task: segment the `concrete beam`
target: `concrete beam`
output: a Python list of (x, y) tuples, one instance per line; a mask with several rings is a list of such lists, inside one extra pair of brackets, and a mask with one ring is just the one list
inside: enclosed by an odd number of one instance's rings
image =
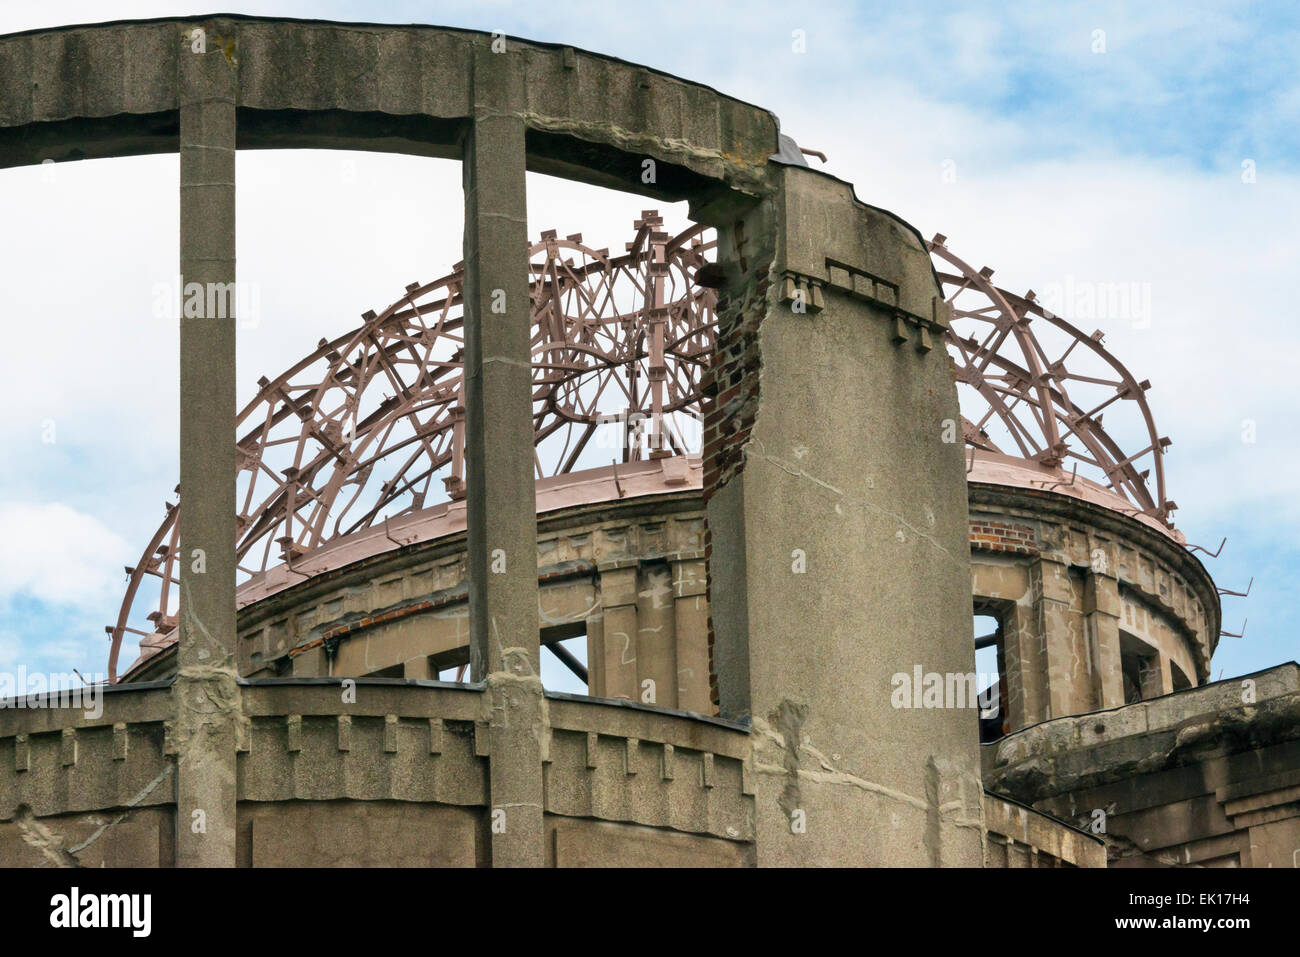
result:
[(176, 150), (176, 57), (184, 51), (177, 40), (194, 26), (212, 27), (209, 49), (221, 47), (242, 72), (238, 94), (242, 148), (346, 148), (453, 157), (460, 128), (475, 106), (471, 79), (475, 58), (486, 49), (508, 65), (520, 84), (511, 110), (529, 127), (530, 169), (613, 188), (631, 190), (676, 201), (746, 196), (758, 189), (769, 157), (779, 148), (776, 118), (768, 112), (705, 87), (647, 68), (567, 47), (472, 31), (417, 25), (353, 24), (223, 15), (215, 19), (178, 18), (64, 27), (0, 36), (0, 168), (43, 162), (169, 152)]

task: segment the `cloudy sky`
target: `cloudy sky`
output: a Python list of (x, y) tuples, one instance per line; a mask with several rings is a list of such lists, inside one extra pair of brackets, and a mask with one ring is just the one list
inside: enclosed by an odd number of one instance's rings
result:
[[(1292, 3), (872, 3), (695, 5), (665, 15), (660, 4), (228, 2), (228, 12), (344, 20), (435, 23), (571, 44), (689, 77), (774, 111), (799, 144), (828, 153), (827, 171), (854, 183), (861, 200), (891, 209), (974, 264), (995, 267), (997, 283), (1017, 292), (1083, 283), (1136, 283), (1150, 299), (1149, 313), (1084, 319), (1138, 377), (1152, 380), (1151, 401), (1161, 433), (1174, 439), (1166, 463), (1179, 526), (1191, 542), (1227, 548), (1207, 565), (1222, 586), (1253, 589), (1248, 600), (1225, 598), (1224, 626), (1235, 632), (1249, 615), (1246, 638), (1223, 638), (1212, 675), (1229, 677), (1300, 657), (1290, 613), (1300, 588), (1300, 506), (1297, 502), (1300, 321), (1290, 294), (1298, 276), (1300, 205), (1300, 10)], [(177, 335), (174, 323), (152, 317), (154, 288), (174, 273), (178, 231), (176, 158), (159, 156), (0, 171), (0, 308), (9, 359), (0, 388), (0, 669), (101, 672), (124, 577), (159, 521), (177, 474)], [(239, 278), (261, 289), (259, 322), (239, 332), (240, 403), (319, 340), (350, 329), (362, 312), (394, 301), (408, 282), (441, 276), (460, 256), (461, 204), (458, 166), (448, 162), (382, 155), (266, 152), (239, 156)], [(618, 248), (645, 200), (531, 176), (529, 228), (583, 233), (591, 245)], [(208, 12), (205, 7), (157, 0), (6, 0), (0, 4), (0, 34), (66, 24)]]

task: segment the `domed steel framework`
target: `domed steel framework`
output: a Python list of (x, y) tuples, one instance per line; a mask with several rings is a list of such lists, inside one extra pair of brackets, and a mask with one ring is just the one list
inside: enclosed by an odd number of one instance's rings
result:
[[(947, 249), (945, 236), (939, 234), (927, 244), (953, 317), (947, 344), (961, 391), (964, 440), (972, 448), (1017, 456), (1055, 469), (1086, 467), (1099, 482), (1127, 500), (1135, 512), (1147, 515), (1172, 528), (1175, 505), (1167, 496), (1162, 458), (1171, 441), (1158, 435), (1146, 394), (1151, 382), (1137, 380), (1104, 346), (1101, 331), (1088, 335), (1040, 305), (1032, 291), (1020, 297), (992, 284), (990, 268), (976, 270)], [(1142, 448), (1128, 454), (1101, 424), (1106, 411), (1124, 422), (1117, 432)], [(995, 421), (1009, 446), (1000, 448), (988, 429)], [(1073, 355), (1073, 370), (1065, 364), (1079, 346), (1083, 354)], [(1037, 332), (1031, 326), (1036, 321), (1048, 328)]]
[[(361, 326), (318, 347), (275, 380), (259, 379), (259, 394), (239, 413), (237, 558), (245, 579), (281, 562), (292, 564), (325, 543), (441, 501), (464, 496), (465, 425), (461, 263), (452, 273), (428, 283), (408, 285), (404, 295), (380, 313), (366, 312)], [(530, 249), (531, 274), (533, 395), (537, 477), (623, 460), (698, 451), (699, 384), (713, 344), (715, 293), (692, 281), (714, 244), (697, 225), (674, 236), (662, 231), (663, 218), (647, 210), (621, 256), (585, 245), (580, 234), (561, 238), (548, 231)], [(123, 634), (166, 635), (174, 630), (180, 505), (167, 504), (167, 514), (137, 565), (127, 569), (127, 587), (116, 625), (111, 626), (110, 680), (114, 682)], [(146, 631), (129, 623), (144, 583), (156, 578), (160, 584)]]
[[(237, 555), (242, 576), (254, 576), (281, 562), (289, 566), (330, 541), (464, 494), (465, 412), (463, 389), (462, 265), (427, 284), (412, 283), (397, 301), (347, 334), (326, 342), (275, 380), (261, 379), (257, 396), (239, 413)], [(715, 293), (694, 281), (715, 245), (700, 225), (670, 236), (655, 211), (646, 211), (621, 256), (548, 231), (530, 248), (535, 462), (539, 479), (609, 462), (698, 452), (701, 382), (713, 348)], [(1158, 437), (1142, 383), (1102, 347), (1100, 333), (1089, 336), (1037, 305), (1033, 293), (1018, 297), (991, 284), (991, 269), (975, 270), (946, 248), (944, 236), (928, 243), (953, 317), (947, 343), (962, 396), (964, 441), (971, 448), (1016, 455), (1050, 468), (1084, 464), (1137, 511), (1172, 526), (1161, 461), (1169, 440)], [(175, 630), (179, 505), (167, 504), (167, 514), (129, 577), (117, 621), (110, 627), (109, 680), (116, 681), (121, 641), (127, 632), (164, 641)], [(1117, 403), (1132, 410), (1145, 447), (1128, 455), (1102, 427), (1102, 413)], [(145, 582), (156, 578), (160, 584), (144, 630), (129, 623)], [(1063, 343), (1055, 360), (1030, 325), (1041, 319)], [(1081, 344), (1092, 362), (1085, 371), (1067, 369), (1066, 360)], [(1078, 403), (1080, 392), (1103, 393), (1089, 408)]]

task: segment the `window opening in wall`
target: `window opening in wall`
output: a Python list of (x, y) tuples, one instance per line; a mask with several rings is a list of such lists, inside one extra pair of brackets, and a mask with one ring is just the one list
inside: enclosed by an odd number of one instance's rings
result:
[(586, 621), (580, 621), (564, 625), (554, 626), (542, 629), (540, 637), (541, 649), (541, 679), (545, 690), (588, 695), (587, 640)]
[(1193, 683), (1182, 669), (1175, 663), (1171, 661), (1170, 663), (1172, 684), (1174, 692), (1188, 689), (1193, 687)]
[(430, 656), (430, 666), (431, 670), (439, 681), (460, 683), (468, 681), (469, 669), (469, 649), (467, 645)]
[(979, 610), (974, 614), (973, 625), (979, 713), (980, 743), (987, 743), (1007, 734), (1008, 726), (1004, 699), (1005, 695), (1003, 640), (1003, 630), (1000, 618), (986, 610)]
[(1126, 704), (1157, 697), (1162, 693), (1162, 687), (1159, 658), (1154, 648), (1132, 635), (1121, 631), (1121, 668), (1124, 691), (1124, 699)]

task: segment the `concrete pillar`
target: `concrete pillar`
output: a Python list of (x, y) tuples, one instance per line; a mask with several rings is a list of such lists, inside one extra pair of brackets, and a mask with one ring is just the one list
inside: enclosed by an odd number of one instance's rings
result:
[(638, 574), (636, 663), (637, 701), (669, 708), (677, 708), (677, 653), (675, 635), (675, 612), (671, 574), (667, 565), (654, 563), (641, 566)]
[(1008, 719), (1013, 731), (1045, 720), (1047, 710), (1047, 695), (1046, 660), (1043, 635), (1039, 628), (1036, 613), (1036, 605), (1017, 602), (1011, 605), (1003, 619), (1004, 637), (1003, 642), (1007, 691)]
[(531, 313), (528, 286), (524, 124), (514, 107), (522, 101), (521, 72), (509, 53), (493, 54), (487, 41), (478, 41), (473, 55), (472, 114), (463, 147), (465, 299), (466, 486), (472, 679), (486, 681), (485, 707), (491, 730), (490, 767), (493, 866), (541, 866), (544, 862), (542, 755), (546, 737), (546, 714), (539, 667), (539, 632), (530, 350)]
[(772, 166), (774, 197), (734, 222), (719, 222), (726, 283), (719, 308), (719, 356), (710, 371), (716, 393), (705, 429), (712, 610), (722, 716), (753, 719), (751, 771), (758, 865), (981, 865), (983, 858), (977, 708), (895, 707), (891, 692), (895, 674), (973, 672), (967, 497), (962, 447), (941, 438), (959, 418), (956, 390), (940, 335), (947, 315), (922, 240), (899, 220), (857, 202), (849, 185), (805, 168)]
[(674, 625), (677, 653), (677, 708), (710, 715), (713, 711), (710, 697), (708, 646), (708, 607), (706, 597), (707, 584), (705, 562), (701, 559), (673, 561)]
[[(606, 697), (602, 658), (603, 644), (603, 614), (598, 611), (589, 616), (586, 623), (586, 637), (588, 680), (588, 695), (595, 697)], [(599, 600), (599, 589), (596, 589), (597, 603)]]
[(177, 761), (176, 863), (180, 866), (235, 866), (236, 833), (236, 750), (242, 718), (236, 659), (235, 556), (235, 222), (236, 69), (211, 36), (204, 54), (183, 46), (178, 65), (180, 117), (180, 271), (183, 283), (180, 328), (180, 586), (178, 668), (172, 691), (177, 709), (174, 733)]
[(432, 665), (432, 661), (426, 654), (408, 660), (403, 663), (403, 677), (408, 680), (437, 680), (437, 673)]
[(1156, 697), (1172, 693), (1173, 689), (1172, 678), (1172, 673), (1169, 656), (1162, 649), (1150, 659), (1149, 683), (1144, 684), (1143, 698)]
[(1046, 558), (1041, 558), (1033, 564), (1031, 573), (1035, 596), (1035, 625), (1042, 642), (1045, 659), (1047, 713), (1043, 716), (1048, 719), (1080, 712), (1074, 692), (1074, 668), (1082, 662), (1071, 647), (1068, 618), (1071, 598), (1068, 569), (1065, 564)]
[(603, 697), (639, 700), (637, 653), (638, 628), (637, 609), (637, 568), (635, 562), (600, 569), (600, 598), (602, 610), (594, 656), (588, 660), (595, 662), (600, 684), (593, 686), (592, 694)]
[(1124, 696), (1120, 651), (1119, 624), (1121, 610), (1117, 580), (1108, 574), (1094, 569), (1088, 576), (1084, 609), (1090, 628), (1095, 651), (1093, 668), (1095, 708), (1104, 709), (1123, 706)]

